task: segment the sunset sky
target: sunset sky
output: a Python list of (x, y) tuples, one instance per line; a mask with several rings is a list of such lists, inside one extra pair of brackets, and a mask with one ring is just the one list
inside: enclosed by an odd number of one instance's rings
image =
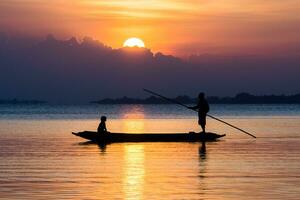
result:
[(51, 33), (60, 38), (66, 38), (72, 36), (79, 38), (90, 36), (114, 48), (120, 48), (125, 40), (130, 37), (139, 37), (145, 42), (146, 46), (155, 52), (159, 51), (179, 56), (186, 56), (192, 54), (273, 54), (292, 53), (299, 52), (300, 36), (300, 0), (172, 0), (142, 0), (138, 1), (126, 0), (122, 1), (118, 0), (103, 1), (97, 0), (1, 0), (0, 5), (0, 30), (8, 33), (41, 36)]
[[(108, 97), (141, 97), (146, 95), (140, 88), (150, 88), (170, 96), (185, 95), (196, 96), (200, 90), (208, 95), (225, 96), (233, 96), (240, 92), (248, 92), (254, 94), (294, 94), (300, 92), (300, 13), (300, 0), (174, 0), (122, 1), (112, 0), (108, 1), (92, 0), (0, 0), (0, 99), (38, 99), (61, 103), (83, 103)], [(143, 49), (128, 48), (138, 42)], [(129, 37), (135, 39), (126, 41)]]

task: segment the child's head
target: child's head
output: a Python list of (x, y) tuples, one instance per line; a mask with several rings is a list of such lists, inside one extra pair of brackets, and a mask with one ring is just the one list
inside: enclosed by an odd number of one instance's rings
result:
[(107, 118), (105, 117), (107, 116), (101, 116), (101, 122), (105, 122)]

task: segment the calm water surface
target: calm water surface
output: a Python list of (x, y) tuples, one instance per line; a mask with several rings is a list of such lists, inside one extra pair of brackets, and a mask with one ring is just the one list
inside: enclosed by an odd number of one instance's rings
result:
[(71, 131), (96, 130), (98, 123), (99, 114), (106, 114), (109, 119), (107, 127), (114, 132), (186, 132), (199, 130), (195, 113), (188, 111), (176, 106), (166, 105), (96, 106), (92, 105), (84, 106), (2, 106), (0, 108), (0, 199), (255, 199), (300, 199), (300, 105), (212, 105), (211, 114), (220, 117), (257, 135), (258, 139), (253, 139), (213, 120), (208, 120), (208, 130), (228, 134), (225, 138), (217, 142), (206, 143), (205, 150), (201, 143), (134, 143), (114, 144), (103, 146), (86, 143), (83, 139), (72, 136)]

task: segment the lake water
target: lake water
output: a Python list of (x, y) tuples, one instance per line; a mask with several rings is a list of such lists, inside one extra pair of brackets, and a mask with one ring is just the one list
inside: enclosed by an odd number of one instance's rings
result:
[(206, 143), (206, 152), (200, 143), (118, 143), (105, 146), (86, 143), (84, 139), (73, 136), (71, 131), (94, 130), (98, 127), (100, 114), (106, 115), (108, 119), (107, 125), (109, 130), (113, 132), (180, 132), (199, 131), (197, 124), (197, 114), (175, 105), (71, 105), (64, 106), (52, 105), (0, 105), (0, 199), (250, 199), (300, 199), (300, 105), (211, 105), (211, 114), (255, 134), (258, 138), (254, 139), (225, 125), (208, 118), (207, 127), (208, 131), (228, 134), (225, 138), (215, 142)]

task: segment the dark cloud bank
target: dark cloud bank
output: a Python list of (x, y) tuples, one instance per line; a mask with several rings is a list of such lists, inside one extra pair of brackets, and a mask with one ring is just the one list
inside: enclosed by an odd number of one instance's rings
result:
[(205, 55), (191, 56), (187, 61), (160, 53), (153, 54), (149, 49), (130, 49), (126, 48), (114, 49), (90, 38), (85, 38), (79, 42), (74, 38), (67, 40), (59, 40), (50, 35), (42, 40), (31, 38), (10, 37), (4, 34), (0, 34), (0, 99), (10, 99), (14, 98), (25, 99), (37, 99), (44, 100), (54, 103), (83, 103), (107, 97), (120, 97), (124, 96), (135, 97), (142, 97), (146, 95), (141, 88), (149, 88), (170, 96), (176, 96), (180, 94), (186, 94), (195, 97), (199, 91), (205, 91), (209, 95), (230, 96), (243, 91), (255, 94), (285, 94), (298, 93), (300, 89), (300, 65), (299, 52), (287, 55), (260, 56), (256, 55), (249, 56), (233, 56)]

